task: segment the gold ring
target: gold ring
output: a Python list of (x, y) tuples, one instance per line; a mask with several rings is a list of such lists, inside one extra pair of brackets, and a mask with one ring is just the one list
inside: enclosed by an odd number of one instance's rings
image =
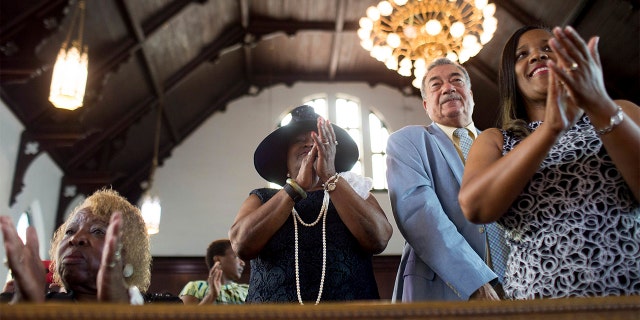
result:
[(574, 71), (578, 69), (578, 64), (575, 62), (573, 62), (570, 67), (569, 69), (572, 71)]

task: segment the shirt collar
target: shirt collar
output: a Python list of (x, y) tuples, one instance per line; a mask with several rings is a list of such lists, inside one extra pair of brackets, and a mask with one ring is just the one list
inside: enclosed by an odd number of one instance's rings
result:
[[(449, 138), (449, 139), (455, 143), (453, 136), (454, 131), (458, 128), (456, 127), (451, 127), (447, 126), (437, 123), (434, 122), (434, 124), (441, 128)], [(477, 130), (473, 122), (473, 121), (468, 125), (464, 127), (470, 131), (471, 138), (475, 140), (477, 137)]]

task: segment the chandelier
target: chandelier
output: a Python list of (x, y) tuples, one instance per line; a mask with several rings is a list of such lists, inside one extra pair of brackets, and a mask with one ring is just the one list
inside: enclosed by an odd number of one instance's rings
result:
[(420, 88), (422, 79), (426, 72), (427, 64), (437, 58), (446, 57), (453, 61), (463, 63), (478, 53), (486, 43), (491, 40), (497, 27), (497, 19), (493, 16), (496, 9), (495, 4), (489, 4), (487, 0), (387, 0), (379, 2), (377, 6), (371, 6), (366, 11), (366, 17), (362, 17), (359, 21), (358, 35), (361, 40), (361, 46), (370, 52), (371, 56), (384, 63), (390, 69), (395, 70), (401, 75), (409, 77), (413, 75), (415, 78), (412, 83), (416, 88)]
[(152, 194), (152, 191), (148, 191), (144, 194), (142, 202), (141, 211), (147, 230), (148, 235), (155, 234), (159, 233), (159, 229), (161, 216), (161, 206), (159, 196)]
[[(85, 91), (88, 72), (88, 48), (82, 44), (82, 37), (84, 26), (84, 20), (85, 4), (84, 0), (79, 0), (74, 12), (66, 38), (61, 47), (54, 66), (50, 90), (49, 100), (55, 107), (70, 110), (74, 110), (82, 106)], [(78, 35), (77, 39), (70, 41), (76, 22), (78, 22), (78, 26), (77, 31)]]

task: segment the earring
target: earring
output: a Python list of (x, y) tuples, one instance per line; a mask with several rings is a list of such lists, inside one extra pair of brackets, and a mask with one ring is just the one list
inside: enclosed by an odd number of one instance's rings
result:
[(123, 272), (123, 276), (126, 278), (128, 278), (132, 276), (134, 272), (133, 266), (130, 264), (128, 263), (124, 265)]

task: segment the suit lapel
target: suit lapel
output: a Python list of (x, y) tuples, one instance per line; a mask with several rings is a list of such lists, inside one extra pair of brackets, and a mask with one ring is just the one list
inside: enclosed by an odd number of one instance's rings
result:
[(449, 166), (452, 172), (459, 184), (461, 183), (464, 169), (463, 163), (454, 145), (447, 135), (436, 125), (433, 124), (426, 127), (427, 130), (431, 135), (436, 145)]

